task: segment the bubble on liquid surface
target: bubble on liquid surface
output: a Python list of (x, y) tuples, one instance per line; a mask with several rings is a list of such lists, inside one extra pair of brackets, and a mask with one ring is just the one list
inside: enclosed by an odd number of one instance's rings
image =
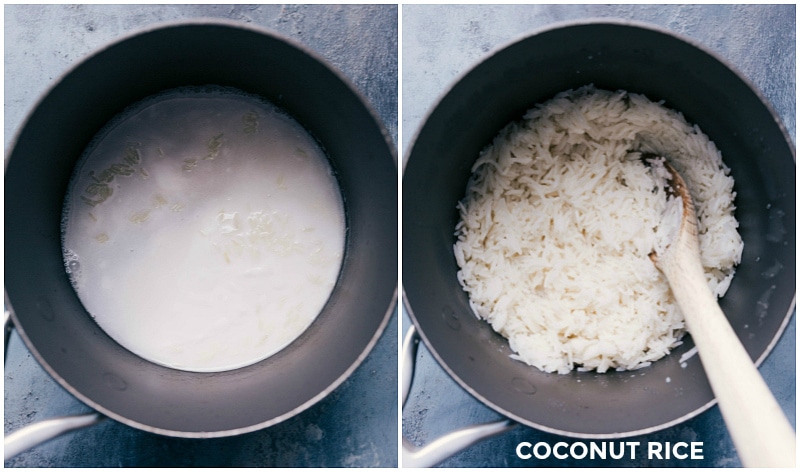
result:
[(69, 250), (64, 250), (63, 254), (64, 256), (65, 270), (68, 275), (71, 282), (76, 289), (82, 288), (81, 269), (81, 264), (78, 255)]

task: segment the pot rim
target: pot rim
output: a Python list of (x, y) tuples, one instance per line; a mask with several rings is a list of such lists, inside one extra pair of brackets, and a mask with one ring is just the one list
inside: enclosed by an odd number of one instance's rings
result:
[[(41, 104), (64, 80), (87, 62), (101, 54), (127, 41), (155, 32), (173, 28), (215, 26), (243, 30), (266, 36), (289, 45), (322, 66), (338, 79), (366, 110), (379, 130), (396, 167), (398, 160), (398, 154), (391, 135), (372, 104), (347, 76), (324, 57), (299, 41), (267, 28), (224, 18), (200, 17), (157, 22), (125, 33), (101, 45), (71, 64), (40, 93), (15, 132), (6, 151), (4, 162), (4, 173), (6, 172), (20, 136)], [(299, 414), (316, 404), (345, 382), (363, 362), (379, 341), (398, 306), (398, 284), (396, 284), (381, 320), (369, 341), (347, 369), (340, 374), (332, 383), (302, 404), (283, 414), (266, 421), (244, 427), (218, 431), (185, 432), (150, 426), (115, 413), (92, 400), (71, 385), (46, 362), (25, 332), (4, 286), (5, 311), (9, 313), (14, 327), (27, 348), (42, 368), (63, 388), (71, 395), (94, 410), (114, 420), (137, 429), (166, 436), (188, 438), (210, 438), (234, 436), (267, 428)]]
[[(769, 112), (789, 146), (793, 159), (796, 163), (796, 153), (795, 144), (772, 105), (750, 79), (744, 75), (728, 60), (698, 41), (658, 25), (642, 21), (613, 18), (592, 18), (554, 22), (515, 37), (499, 45), (457, 75), (432, 103), (422, 118), (412, 137), (403, 161), (403, 173), (412, 156), (418, 139), (426, 124), (452, 90), (478, 67), (507, 49), (533, 37), (556, 30), (575, 27), (603, 25), (637, 28), (662, 34), (686, 43), (711, 57), (723, 65), (750, 89)], [(445, 363), (428, 338), (419, 323), (404, 288), (402, 292), (403, 308), (409, 316), (422, 340), (439, 365), (465, 391), (491, 409), (517, 422), (545, 432), (580, 439), (617, 439), (653, 433), (682, 423), (706, 411), (717, 403), (716, 397), (694, 410), (673, 420), (658, 425), (625, 432), (599, 433), (577, 433), (543, 425), (507, 411), (486, 398), (465, 382)], [(784, 333), (796, 309), (796, 289), (779, 328), (763, 352), (754, 362), (755, 366), (759, 367), (772, 351)]]

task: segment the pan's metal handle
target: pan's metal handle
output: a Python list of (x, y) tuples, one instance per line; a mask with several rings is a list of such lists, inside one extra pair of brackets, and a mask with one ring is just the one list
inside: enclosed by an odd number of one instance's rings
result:
[(14, 326), (13, 324), (13, 320), (11, 316), (11, 312), (8, 310), (4, 310), (4, 363), (7, 357), (9, 340), (11, 332)]
[[(478, 442), (514, 428), (518, 424), (508, 419), (466, 427), (447, 434), (422, 447), (417, 447), (404, 437), (402, 449), (402, 466), (411, 468), (432, 467), (456, 453)], [(402, 378), (403, 386), (402, 399), (404, 407), (413, 380), (416, 358), (420, 337), (413, 324), (405, 336), (403, 347), (403, 373)]]
[(60, 417), (42, 421), (29, 425), (9, 434), (4, 437), (4, 460), (8, 460), (18, 454), (66, 433), (93, 425), (105, 419), (105, 417), (99, 413), (94, 412), (89, 414)]
[[(68, 416), (46, 420), (31, 424), (4, 436), (4, 461), (14, 457), (20, 453), (32, 448), (66, 433), (93, 425), (105, 419), (100, 413), (93, 412), (88, 414)], [(4, 363), (7, 358), (8, 343), (10, 334), (13, 329), (13, 321), (9, 310), (5, 310), (4, 315)]]

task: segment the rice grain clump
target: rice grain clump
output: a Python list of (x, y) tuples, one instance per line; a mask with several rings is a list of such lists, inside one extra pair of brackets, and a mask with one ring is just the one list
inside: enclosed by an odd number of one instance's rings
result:
[(494, 330), (507, 337), (516, 358), (547, 372), (569, 373), (573, 368), (598, 371), (639, 369), (668, 354), (686, 332), (684, 318), (671, 293), (667, 280), (648, 257), (653, 250), (661, 250), (678, 227), (680, 209), (666, 192), (663, 167), (645, 165), (641, 153), (665, 156), (687, 182), (696, 206), (702, 262), (710, 289), (718, 298), (726, 292), (741, 257), (743, 245), (735, 218), (733, 180), (714, 143), (697, 127), (686, 122), (682, 115), (638, 94), (606, 91), (587, 86), (562, 93), (528, 111), (521, 121), (507, 125), (476, 160), (464, 199), (458, 204), (460, 220), (456, 227), (455, 257), (460, 268), (458, 278), (477, 316), (490, 322)]

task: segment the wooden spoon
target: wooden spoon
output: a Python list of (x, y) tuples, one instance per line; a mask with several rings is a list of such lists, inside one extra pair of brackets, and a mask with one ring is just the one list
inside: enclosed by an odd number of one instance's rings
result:
[(688, 188), (679, 173), (664, 160), (664, 167), (672, 174), (671, 191), (682, 199), (683, 209), (680, 229), (672, 242), (659, 254), (651, 253), (650, 257), (669, 282), (672, 291), (685, 317), (686, 324), (698, 350), (700, 358), (741, 461), (745, 467), (796, 467), (796, 443), (795, 432), (727, 320), (707, 284), (701, 264), (695, 208)]

